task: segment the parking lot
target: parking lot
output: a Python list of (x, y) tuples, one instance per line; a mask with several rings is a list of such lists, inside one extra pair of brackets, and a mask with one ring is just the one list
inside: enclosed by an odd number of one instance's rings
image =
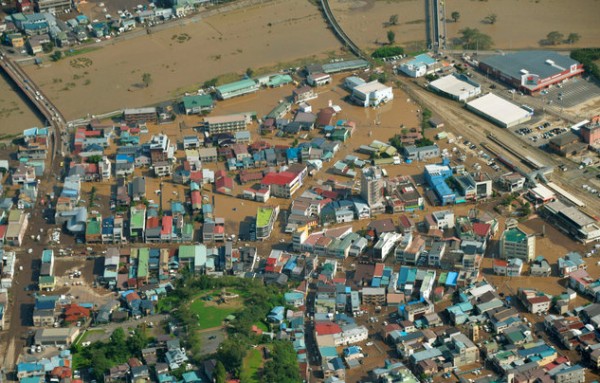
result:
[(600, 87), (595, 82), (586, 80), (582, 78), (574, 78), (563, 84), (559, 84), (541, 92), (540, 95), (545, 98), (547, 104), (560, 108), (571, 108), (580, 104), (584, 103), (589, 100), (600, 96)]
[(546, 144), (553, 138), (568, 132), (569, 130), (562, 122), (554, 122), (539, 120), (530, 124), (517, 126), (509, 129), (518, 136), (529, 144), (538, 147)]

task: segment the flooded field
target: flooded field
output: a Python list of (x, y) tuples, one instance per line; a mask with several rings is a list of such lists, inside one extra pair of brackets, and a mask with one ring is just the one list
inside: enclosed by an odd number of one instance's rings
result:
[[(578, 33), (582, 38), (574, 45), (561, 44), (560, 48), (597, 46), (600, 41), (600, 30), (597, 26), (596, 15), (598, 7), (597, 0), (576, 0), (569, 2), (558, 0), (514, 0), (492, 1), (454, 0), (446, 4), (448, 42), (459, 36), (459, 30), (466, 28), (476, 28), (492, 37), (495, 49), (511, 49), (540, 48), (540, 43), (550, 31), (559, 31), (566, 36), (570, 33)], [(396, 33), (396, 43), (409, 51), (417, 51), (426, 48), (426, 36), (425, 7), (424, 2), (415, 0), (331, 0), (331, 7), (338, 21), (348, 35), (362, 48), (374, 49), (388, 42), (386, 34), (389, 29)], [(483, 18), (493, 13), (498, 17), (494, 24), (486, 23)], [(390, 15), (398, 15), (397, 25), (388, 25)], [(452, 21), (451, 14), (456, 11), (461, 14), (457, 22)]]
[(41, 127), (42, 122), (13, 86), (9, 79), (3, 73), (0, 77), (0, 136), (18, 134), (22, 133), (23, 130), (34, 126)]
[[(128, 107), (137, 107), (161, 102), (182, 95), (185, 91), (196, 91), (204, 82), (220, 75), (228, 74), (229, 81), (238, 80), (249, 67), (253, 70), (290, 63), (299, 64), (334, 55), (340, 48), (339, 42), (327, 28), (319, 9), (307, 1), (279, 0), (266, 4), (253, 6), (203, 19), (195, 23), (176, 26), (157, 32), (122, 41), (114, 42), (99, 49), (40, 67), (28, 66), (24, 69), (53, 101), (68, 119), (80, 118), (88, 114), (98, 114)], [(141, 80), (144, 73), (151, 74), (151, 84), (146, 88)]]

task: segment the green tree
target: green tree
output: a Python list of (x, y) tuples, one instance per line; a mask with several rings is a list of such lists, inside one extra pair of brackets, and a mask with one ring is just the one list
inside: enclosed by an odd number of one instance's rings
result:
[(389, 17), (388, 25), (393, 26), (397, 25), (398, 23), (399, 17), (398, 19), (398, 14), (394, 14)]
[(53, 48), (54, 48), (54, 44), (52, 42), (42, 43), (42, 48), (44, 53), (48, 53), (52, 52)]
[(553, 32), (548, 33), (546, 37), (548, 44), (552, 45), (556, 45), (560, 44), (563, 40), (564, 36), (561, 32), (555, 31), (551, 31)]
[(229, 338), (222, 342), (218, 351), (217, 352), (217, 359), (225, 365), (228, 366), (229, 371), (233, 371), (235, 376), (237, 376), (242, 364), (243, 359), (246, 353), (246, 345), (241, 342), (238, 338)]
[(250, 67), (246, 69), (246, 76), (248, 77), (252, 77), (254, 74), (254, 70)]
[(88, 157), (87, 162), (89, 163), (93, 163), (97, 164), (98, 163), (102, 160), (102, 156), (98, 155), (95, 155)]
[(492, 38), (488, 35), (481, 32), (475, 28), (464, 28), (459, 31), (461, 41), (464, 49), (469, 49), (488, 50), (493, 44)]
[(104, 381), (104, 373), (112, 367), (113, 363), (106, 356), (102, 351), (94, 355), (93, 362), (93, 373), (96, 380), (101, 382)]
[(62, 51), (58, 50), (56, 50), (50, 55), (50, 59), (53, 61), (59, 61), (62, 57)]
[(497, 15), (493, 13), (488, 15), (483, 19), (488, 23), (494, 25), (497, 20)]
[(570, 33), (567, 38), (567, 42), (570, 44), (574, 44), (578, 42), (579, 41), (581, 37), (580, 34), (576, 33)]
[(141, 357), (141, 353), (142, 349), (146, 348), (149, 342), (147, 335), (145, 330), (141, 329), (137, 329), (133, 335), (129, 339), (127, 343), (128, 348), (130, 353), (138, 357)]
[(226, 379), (226, 371), (224, 365), (220, 362), (222, 361), (217, 361), (217, 363), (215, 369), (215, 377), (216, 383), (225, 383)]
[(459, 21), (461, 15), (460, 12), (456, 11), (454, 11), (451, 13), (451, 17), (454, 22), (458, 22), (458, 19)]
[(394, 31), (390, 30), (388, 30), (387, 33), (387, 38), (390, 45), (394, 43), (396, 35)]
[(152, 81), (152, 77), (151, 74), (146, 72), (147, 73), (143, 73), (142, 78), (143, 84), (144, 82), (145, 87), (149, 87)]
[(278, 382), (299, 383), (302, 381), (300, 377), (296, 354), (290, 341), (275, 341), (273, 344), (273, 359), (265, 363), (261, 380), (262, 383), (280, 383)]

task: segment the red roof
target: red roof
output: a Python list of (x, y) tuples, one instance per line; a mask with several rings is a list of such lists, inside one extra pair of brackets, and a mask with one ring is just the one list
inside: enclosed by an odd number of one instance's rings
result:
[(126, 298), (127, 302), (131, 302), (136, 300), (140, 300), (141, 299), (137, 292), (134, 292), (127, 295), (126, 294)]
[(195, 190), (191, 192), (191, 196), (192, 204), (195, 205), (201, 205), (201, 195), (199, 191), (197, 190)]
[(530, 298), (527, 300), (532, 304), (534, 304), (548, 302), (551, 300), (546, 296), (545, 295), (543, 296), (538, 296)]
[(508, 262), (506, 260), (496, 259), (493, 261), (493, 265), (495, 266), (502, 267), (506, 267), (508, 266)]
[(477, 222), (472, 225), (473, 229), (473, 231), (477, 236), (484, 237), (488, 235), (491, 229), (491, 225), (486, 223), (478, 222)]
[(146, 228), (154, 228), (159, 227), (160, 224), (159, 219), (158, 217), (154, 216), (150, 217), (148, 217), (146, 223)]
[(215, 185), (217, 189), (224, 188), (231, 189), (229, 190), (233, 189), (233, 179), (229, 177), (225, 176), (218, 178), (215, 175)]
[(65, 322), (72, 323), (80, 320), (83, 318), (90, 318), (90, 310), (86, 308), (80, 306), (76, 304), (70, 304), (65, 306), (65, 310), (64, 314), (65, 318)]
[(384, 266), (386, 266), (382, 263), (376, 263), (373, 275), (375, 277), (381, 277), (383, 274)]
[(262, 184), (267, 185), (276, 184), (281, 186), (290, 184), (296, 177), (296, 174), (289, 172), (282, 172), (280, 173), (268, 173), (262, 180)]
[(162, 224), (161, 235), (165, 234), (172, 234), (173, 218), (172, 216), (163, 216), (162, 220)]
[(333, 278), (332, 282), (335, 284), (346, 284), (346, 278), (340, 277), (336, 277), (338, 278)]
[(6, 234), (7, 229), (7, 225), (0, 225), (0, 239), (4, 239), (4, 238)]
[(72, 374), (71, 369), (67, 367), (57, 366), (58, 367), (54, 367), (50, 374), (53, 378), (54, 377), (61, 379), (66, 379), (71, 378)]
[(330, 191), (324, 190), (321, 195), (326, 198), (331, 198), (329, 199), (335, 200), (339, 197), (339, 193), (334, 191)]
[(325, 335), (338, 334), (342, 332), (342, 331), (341, 327), (337, 324), (332, 322), (317, 322), (315, 325), (315, 331), (317, 335)]

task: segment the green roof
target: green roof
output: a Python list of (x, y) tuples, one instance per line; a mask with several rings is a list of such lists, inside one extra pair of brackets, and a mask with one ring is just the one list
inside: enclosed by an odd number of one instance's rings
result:
[(259, 227), (263, 227), (268, 226), (274, 214), (274, 209), (269, 207), (261, 207), (257, 209), (256, 226)]
[(202, 108), (209, 108), (213, 106), (214, 102), (211, 95), (195, 95), (193, 96), (184, 96), (182, 100), (185, 108), (187, 109), (191, 109), (199, 107)]
[(96, 218), (98, 217), (93, 217), (92, 219), (87, 222), (86, 229), (86, 235), (96, 235), (100, 234), (101, 228), (101, 219)]
[(148, 276), (149, 249), (147, 248), (140, 248), (138, 251), (138, 260), (137, 277), (140, 278), (144, 278)]
[(193, 259), (195, 256), (195, 245), (183, 245), (179, 247), (179, 259)]
[(293, 81), (292, 77), (286, 74), (284, 75), (277, 75), (270, 78), (268, 82), (268, 86), (274, 87), (284, 85), (292, 82)]
[(194, 230), (194, 226), (193, 224), (188, 222), (189, 223), (185, 223), (185, 224), (183, 227), (182, 233), (186, 235), (190, 235), (193, 234)]
[(253, 87), (257, 87), (257, 85), (255, 81), (251, 79), (246, 79), (227, 84), (222, 85), (215, 88), (221, 93), (227, 93), (239, 91), (244, 89)]
[(527, 238), (527, 234), (521, 230), (517, 228), (513, 228), (506, 231), (505, 230), (504, 237), (505, 241), (516, 243), (524, 242)]
[(38, 281), (40, 285), (44, 285), (53, 284), (55, 283), (55, 277), (53, 276), (40, 276)]
[(143, 209), (132, 208), (131, 211), (130, 228), (133, 229), (139, 228), (143, 228), (145, 216), (145, 210)]

